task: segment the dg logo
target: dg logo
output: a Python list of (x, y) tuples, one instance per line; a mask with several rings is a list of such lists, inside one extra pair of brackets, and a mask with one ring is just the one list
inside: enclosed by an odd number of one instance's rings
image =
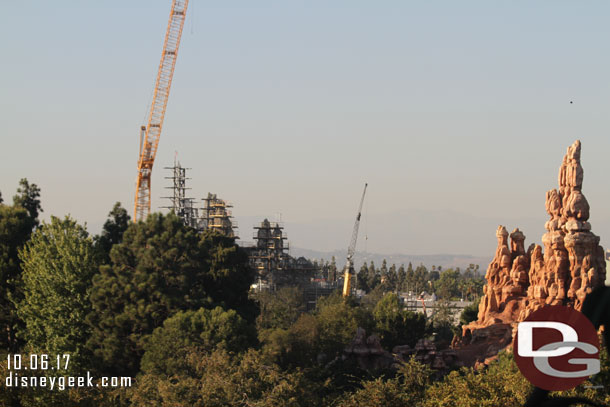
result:
[(592, 323), (581, 313), (569, 307), (561, 306), (547, 306), (534, 312), (524, 321), (518, 324), (517, 333), (515, 337), (513, 349), (515, 360), (522, 374), (534, 385), (540, 388), (551, 391), (558, 391), (567, 390), (575, 387), (592, 375), (600, 372), (599, 351), (599, 342), (597, 333)]

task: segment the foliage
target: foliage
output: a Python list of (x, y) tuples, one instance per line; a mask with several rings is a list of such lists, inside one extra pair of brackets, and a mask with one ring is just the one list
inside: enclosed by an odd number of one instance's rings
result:
[(480, 298), (475, 301), (464, 308), (460, 316), (460, 322), (462, 325), (466, 325), (472, 322), (477, 320), (478, 316), (478, 311), (480, 302)]
[(441, 266), (432, 266), (431, 272), (422, 264), (414, 268), (410, 262), (406, 269), (403, 264), (397, 269), (395, 263), (388, 267), (387, 261), (383, 260), (382, 265), (378, 270), (372, 262), (368, 267), (365, 262), (357, 273), (357, 287), (369, 293), (379, 287), (385, 292), (396, 291), (410, 292), (416, 296), (423, 292), (434, 293), (440, 298), (450, 299), (465, 298), (471, 300), (481, 296), (485, 280), (478, 272), (479, 266), (472, 264), (462, 273), (459, 268), (442, 270)]
[(246, 349), (253, 341), (254, 332), (251, 326), (233, 310), (226, 311), (219, 306), (211, 310), (203, 308), (196, 311), (189, 311), (179, 312), (165, 321), (161, 327), (155, 329), (150, 340), (145, 346), (145, 352), (142, 359), (141, 372), (170, 376), (185, 372), (187, 367), (184, 362), (187, 351), (194, 348), (209, 352), (218, 347), (231, 352), (239, 352)]
[(380, 336), (381, 342), (385, 349), (391, 350), (394, 346), (407, 344), (413, 348), (417, 341), (425, 336), (427, 332), (426, 325), (426, 319), (424, 315), (420, 313), (416, 313), (404, 310), (399, 298), (393, 293), (388, 293), (379, 302), (375, 308), (373, 315), (375, 320), (375, 332)]
[(108, 264), (110, 261), (110, 251), (112, 246), (121, 242), (124, 233), (127, 229), (130, 223), (130, 217), (126, 209), (121, 206), (120, 202), (116, 202), (109, 214), (108, 213), (108, 218), (104, 224), (101, 234), (94, 238), (95, 246), (99, 252), (103, 262)]
[(284, 367), (305, 367), (328, 362), (340, 355), (346, 345), (351, 342), (359, 326), (370, 328), (372, 316), (363, 308), (343, 299), (339, 294), (320, 300), (314, 314), (302, 314), (293, 325), (286, 329), (279, 328), (265, 331), (261, 336), (264, 354), (272, 360)]
[(339, 404), (340, 407), (367, 407), (371, 406), (388, 407), (392, 407), (415, 406), (422, 402), (425, 396), (425, 391), (431, 380), (431, 370), (427, 367), (411, 359), (399, 367), (396, 377), (388, 379), (380, 378), (363, 382), (361, 389), (343, 396)]
[(363, 327), (369, 331), (371, 327), (371, 320), (370, 315), (363, 308), (343, 299), (339, 294), (335, 294), (319, 301), (314, 315), (319, 334), (318, 341), (319, 351), (331, 359), (342, 351), (346, 344), (350, 343), (354, 336), (358, 327)]
[(20, 185), (14, 198), (14, 205), (5, 205), (0, 198), (0, 332), (0, 348), (14, 352), (21, 346), (16, 334), (22, 324), (16, 313), (15, 302), (19, 302), (23, 296), (20, 290), (21, 274), (22, 272), (18, 252), (29, 239), (33, 229), (39, 225), (38, 214), (42, 211), (40, 201), (40, 189), (34, 184), (30, 185), (26, 178), (20, 180)]
[(447, 348), (449, 345), (455, 333), (454, 330), (453, 316), (451, 311), (449, 302), (446, 300), (440, 300), (436, 302), (434, 313), (431, 318), (432, 330), (437, 347), (438, 348)]
[(0, 333), (0, 348), (5, 350), (16, 351), (19, 345), (16, 335), (20, 322), (17, 316), (14, 302), (10, 300), (19, 301), (21, 297), (19, 289), (21, 278), (21, 265), (18, 256), (18, 252), (30, 237), (34, 224), (27, 211), (21, 207), (0, 205)]
[(252, 318), (256, 309), (246, 296), (253, 277), (247, 263), (247, 257), (235, 244), (233, 239), (211, 233), (203, 233), (200, 237), (195, 230), (184, 225), (176, 215), (151, 214), (145, 221), (129, 225), (123, 236), (123, 241), (113, 247), (110, 253), (111, 264), (100, 267), (100, 273), (94, 277), (91, 298), (93, 309), (87, 320), (94, 330), (88, 344), (107, 372), (131, 376), (136, 373), (147, 341), (153, 330), (178, 311), (191, 310), (218, 305), (226, 309), (232, 308), (247, 318)]
[(368, 284), (367, 273), (368, 275), (368, 267), (366, 262), (365, 262), (357, 273), (356, 275), (357, 283), (357, 288), (364, 291), (365, 292), (369, 292), (371, 289)]
[(434, 281), (434, 287), (435, 291), (439, 298), (450, 299), (460, 297), (460, 293), (458, 283), (460, 276), (460, 272), (452, 269), (447, 269), (442, 272), (438, 280)]
[(31, 239), (20, 253), (20, 258), (23, 263), (23, 299), (18, 304), (17, 312), (25, 324), (25, 329), (19, 332), (19, 336), (26, 340), (32, 351), (53, 354), (71, 354), (70, 368), (76, 369), (85, 363), (86, 352), (84, 345), (89, 333), (89, 328), (84, 321), (91, 308), (89, 300), (89, 283), (97, 267), (91, 240), (84, 228), (68, 217), (62, 220), (51, 216), (51, 224), (46, 223), (33, 234)]
[(487, 368), (480, 370), (465, 368), (450, 373), (440, 382), (434, 384), (428, 388), (423, 407), (486, 407), (509, 406), (519, 406), (524, 404), (526, 395), (531, 386), (521, 374), (515, 364), (511, 352), (502, 352), (496, 361), (490, 364)]
[(250, 268), (248, 255), (245, 251), (235, 244), (235, 239), (211, 231), (207, 231), (200, 234), (199, 239), (199, 245), (203, 260), (203, 269), (198, 273), (202, 280), (197, 280), (198, 289), (204, 290), (214, 303), (226, 309), (234, 309), (250, 323), (254, 323), (259, 310), (255, 302), (249, 298), (249, 291), (255, 277), (255, 272)]
[(132, 406), (136, 407), (153, 405), (163, 407), (230, 407), (235, 406), (278, 407), (293, 407), (318, 405), (315, 391), (300, 372), (286, 372), (274, 364), (267, 363), (259, 352), (251, 350), (242, 355), (232, 356), (224, 350), (216, 350), (210, 354), (197, 352), (193, 352), (186, 357), (192, 375), (167, 377), (147, 374), (140, 378), (138, 386), (131, 395)]
[(251, 296), (259, 305), (260, 312), (256, 320), (257, 329), (261, 331), (278, 328), (287, 329), (292, 325), (305, 310), (305, 303), (302, 290), (297, 287), (283, 287), (274, 292), (264, 291), (255, 293)]
[(39, 225), (38, 216), (42, 209), (40, 199), (40, 188), (35, 184), (30, 184), (26, 178), (22, 178), (19, 183), (19, 187), (17, 190), (17, 194), (13, 198), (13, 205), (23, 207), (27, 212), (35, 227)]

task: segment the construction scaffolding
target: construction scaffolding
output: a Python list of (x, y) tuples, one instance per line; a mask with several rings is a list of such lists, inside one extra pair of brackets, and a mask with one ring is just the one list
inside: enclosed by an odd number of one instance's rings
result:
[(289, 257), (287, 253), (289, 246), (285, 240), (287, 240), (283, 225), (277, 222), (269, 222), (268, 219), (264, 219), (259, 226), (254, 227), (255, 231), (253, 236), (255, 243), (250, 249), (250, 261), (259, 274), (265, 277), (270, 276), (272, 272), (283, 270), (287, 268)]
[(232, 213), (230, 209), (233, 205), (224, 200), (218, 198), (216, 194), (208, 193), (207, 198), (203, 198), (204, 204), (202, 221), (204, 229), (215, 231), (229, 237), (239, 238), (236, 232), (237, 224), (233, 219)]
[(174, 167), (164, 167), (172, 171), (172, 176), (164, 178), (172, 180), (173, 185), (165, 188), (173, 191), (172, 196), (162, 198), (169, 199), (172, 205), (162, 207), (172, 210), (177, 216), (181, 218), (184, 224), (193, 228), (199, 231), (203, 230), (202, 223), (200, 219), (199, 220), (198, 210), (194, 205), (194, 198), (186, 197), (186, 190), (191, 189), (186, 187), (186, 180), (191, 179), (186, 177), (186, 172), (187, 168), (182, 167), (179, 162), (174, 161)]

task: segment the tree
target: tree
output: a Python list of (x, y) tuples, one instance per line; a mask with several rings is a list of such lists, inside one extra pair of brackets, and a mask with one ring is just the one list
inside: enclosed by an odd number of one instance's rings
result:
[(440, 298), (449, 300), (453, 298), (460, 297), (459, 283), (461, 278), (460, 274), (457, 270), (445, 269), (441, 274), (439, 279), (434, 282), (435, 291)]
[(376, 269), (373, 261), (371, 261), (368, 271), (367, 276), (367, 285), (369, 288), (369, 290), (373, 290), (376, 286), (380, 284), (381, 280), (377, 270)]
[(254, 323), (259, 310), (255, 302), (249, 298), (249, 290), (255, 279), (255, 271), (250, 267), (248, 254), (235, 243), (235, 238), (225, 236), (219, 233), (211, 231), (205, 231), (199, 235), (199, 246), (204, 262), (204, 269), (200, 270), (201, 284), (197, 289), (205, 291), (211, 298), (214, 304), (219, 305), (226, 309), (234, 309), (245, 319), (250, 323)]
[(388, 272), (387, 261), (383, 258), (382, 264), (379, 270), (380, 278), (380, 282), (383, 284), (384, 288), (389, 289), (389, 276)]
[(406, 287), (405, 287), (407, 291), (411, 291), (417, 294), (419, 293), (416, 288), (415, 285), (415, 273), (411, 262), (409, 262), (406, 273), (405, 282), (406, 280)]
[(21, 263), (18, 256), (18, 252), (29, 239), (34, 225), (33, 220), (25, 209), (19, 206), (0, 205), (0, 333), (0, 348), (16, 353), (19, 347), (19, 343), (16, 333), (20, 324), (20, 320), (17, 315), (15, 305), (22, 298), (20, 289), (21, 283)]
[(200, 235), (193, 229), (184, 225), (176, 215), (151, 214), (145, 221), (131, 224), (125, 232), (121, 243), (115, 245), (110, 253), (111, 264), (100, 266), (100, 273), (94, 277), (91, 298), (93, 311), (87, 319), (93, 330), (88, 345), (108, 373), (136, 374), (145, 344), (155, 328), (161, 326), (164, 321), (179, 311), (196, 310), (202, 307), (221, 306), (226, 309), (234, 309), (247, 320), (253, 321), (256, 310), (255, 304), (247, 298), (249, 288), (253, 281), (253, 272), (248, 266), (247, 255), (236, 246), (233, 239), (209, 231)]
[(123, 235), (130, 223), (130, 217), (126, 209), (121, 206), (120, 202), (116, 202), (108, 215), (108, 218), (104, 224), (101, 234), (96, 236), (94, 239), (96, 249), (100, 254), (104, 263), (110, 263), (110, 251), (113, 245), (120, 243)]
[(477, 320), (478, 316), (478, 310), (480, 302), (480, 297), (478, 300), (467, 306), (463, 309), (460, 318), (460, 322), (462, 325), (466, 325), (472, 322)]
[(274, 330), (268, 330), (262, 339), (264, 354), (277, 363), (286, 368), (292, 368), (312, 366), (318, 363), (327, 363), (341, 354), (346, 345), (350, 343), (354, 337), (358, 327), (363, 327), (368, 330), (371, 326), (371, 315), (366, 310), (349, 300), (345, 301), (339, 293), (319, 300), (315, 312), (307, 314), (302, 314), (295, 323), (286, 329), (279, 328)]
[(398, 277), (396, 268), (395, 264), (392, 264), (388, 270), (386, 276), (386, 281), (385, 286), (388, 291), (396, 291), (397, 289)]
[(391, 407), (418, 406), (425, 400), (425, 392), (431, 381), (432, 373), (428, 367), (411, 359), (399, 366), (396, 377), (388, 379), (379, 378), (362, 382), (362, 388), (352, 393), (343, 395), (338, 407), (365, 407), (376, 406)]
[(260, 311), (256, 321), (257, 329), (261, 331), (280, 328), (287, 329), (292, 325), (305, 310), (305, 303), (302, 291), (296, 287), (283, 287), (275, 292), (264, 291), (253, 295), (254, 300), (258, 302)]
[(368, 285), (367, 277), (368, 271), (368, 267), (366, 262), (365, 262), (360, 269), (357, 274), (357, 288), (362, 290), (366, 292), (370, 292), (370, 288)]
[(446, 406), (451, 407), (483, 407), (510, 406), (519, 406), (524, 405), (525, 399), (530, 386), (526, 379), (521, 375), (512, 358), (512, 352), (502, 352), (496, 361), (490, 364), (486, 369), (479, 371), (473, 369), (463, 368), (459, 371), (453, 371), (441, 381), (434, 384), (427, 390), (423, 406), (428, 407)]
[(330, 265), (328, 267), (328, 271), (329, 281), (333, 282), (337, 281), (338, 275), (338, 270), (337, 268), (335, 256), (332, 256)]
[(406, 344), (413, 347), (419, 339), (423, 338), (427, 334), (425, 316), (420, 313), (416, 313), (404, 310), (399, 298), (393, 293), (387, 293), (379, 302), (375, 308), (373, 314), (375, 321), (375, 330), (379, 335), (383, 346), (387, 349), (391, 350), (394, 346)]
[(287, 372), (274, 364), (268, 363), (260, 352), (253, 350), (233, 356), (223, 349), (219, 349), (211, 353), (191, 352), (187, 358), (189, 374), (170, 377), (148, 374), (141, 376), (138, 381), (138, 385), (130, 395), (130, 406), (137, 407), (143, 406), (178, 407), (239, 407), (246, 406), (269, 407), (307, 407), (320, 405), (318, 399), (319, 390), (309, 383), (302, 372)]
[(405, 290), (407, 277), (405, 269), (404, 264), (399, 267), (397, 274), (397, 291), (401, 291)]
[(84, 228), (68, 217), (62, 220), (51, 216), (51, 222), (38, 229), (20, 253), (20, 258), (23, 263), (23, 300), (19, 302), (17, 312), (25, 324), (25, 328), (19, 334), (35, 352), (55, 354), (71, 354), (69, 368), (71, 372), (79, 372), (78, 367), (85, 367), (87, 353), (84, 346), (90, 331), (84, 320), (91, 309), (89, 298), (90, 281), (97, 268), (92, 242)]
[(219, 306), (211, 310), (202, 308), (196, 311), (189, 311), (179, 312), (166, 320), (161, 327), (155, 329), (150, 340), (145, 346), (145, 352), (142, 358), (141, 368), (143, 373), (151, 373), (159, 375), (170, 376), (183, 374), (189, 368), (185, 358), (189, 352), (195, 349), (199, 351), (210, 352), (217, 348), (221, 348), (231, 352), (239, 352), (244, 350), (253, 342), (254, 332), (253, 327), (250, 325), (233, 310), (226, 311)]
[(368, 328), (370, 325), (370, 317), (362, 308), (357, 306), (349, 301), (344, 301), (340, 295), (336, 294), (320, 300), (317, 305), (315, 312), (315, 316), (317, 327), (319, 334), (319, 350), (331, 360), (337, 355), (341, 353), (346, 345), (350, 343), (354, 336), (358, 327)]
[(38, 217), (39, 213), (43, 211), (41, 206), (40, 197), (40, 188), (35, 184), (30, 184), (26, 178), (21, 178), (17, 192), (17, 194), (13, 198), (14, 205), (23, 207), (28, 213), (33, 222), (35, 228), (39, 224)]
[(454, 333), (453, 315), (452, 314), (449, 301), (445, 299), (443, 299), (436, 302), (434, 312), (431, 320), (432, 326), (432, 330), (435, 336), (435, 340), (438, 348), (443, 348), (448, 347), (453, 337)]

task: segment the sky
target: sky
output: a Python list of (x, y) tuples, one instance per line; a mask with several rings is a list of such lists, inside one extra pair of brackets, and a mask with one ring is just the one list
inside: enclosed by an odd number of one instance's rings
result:
[[(610, 246), (609, 129), (610, 92), (609, 3), (604, 1), (388, 1), (190, 0), (152, 182), (153, 208), (163, 207), (169, 173), (162, 168), (171, 165), (177, 152), (180, 163), (189, 169), (191, 196), (201, 198), (211, 191), (232, 202), (243, 240), (251, 240), (251, 226), (264, 218), (284, 221), (291, 245), (316, 250), (336, 250), (348, 245), (363, 185), (369, 182), (358, 249), (381, 253), (492, 255), (496, 245), (495, 230), (500, 223), (510, 230), (520, 226), (529, 242), (539, 242), (547, 216), (544, 209), (545, 192), (557, 186), (557, 172), (568, 145), (580, 138), (585, 175), (583, 191), (591, 206), (591, 228)], [(0, 189), (5, 199), (13, 195), (22, 176), (41, 186), (44, 217), (72, 215), (96, 234), (116, 200), (132, 211), (136, 178), (140, 127), (146, 120), (170, 8), (170, 0), (15, 2), (0, 0), (0, 41), (3, 51), (0, 80)]]

